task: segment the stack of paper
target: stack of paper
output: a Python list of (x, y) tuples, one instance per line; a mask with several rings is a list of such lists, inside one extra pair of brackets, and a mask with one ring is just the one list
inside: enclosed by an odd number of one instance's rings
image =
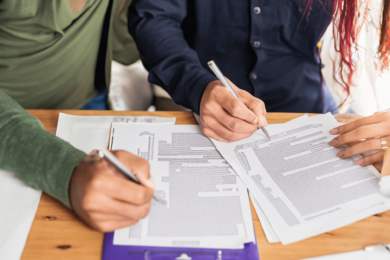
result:
[(136, 225), (116, 231), (114, 237), (114, 245), (130, 245), (176, 247), (225, 248), (233, 249), (244, 248), (244, 243), (255, 242), (254, 232), (251, 211), (246, 187), (240, 180), (229, 165), (216, 150), (212, 142), (203, 135), (199, 126), (161, 126), (157, 127), (112, 123), (112, 142), (109, 147), (113, 150), (123, 149), (143, 157), (149, 161), (151, 168), (151, 173), (156, 185), (156, 194), (165, 198), (169, 202), (167, 207), (153, 201), (149, 215)]
[(285, 124), (269, 125), (267, 128), (273, 140), (269, 140), (260, 130), (248, 138), (237, 142), (227, 143), (213, 141), (219, 151), (234, 169), (249, 190), (261, 223), (270, 242), (275, 242), (279, 240), (284, 244), (290, 243), (304, 239), (344, 226), (367, 217), (390, 209), (390, 200), (380, 195), (378, 183), (379, 174), (373, 166), (363, 167), (355, 164), (355, 160), (362, 157), (358, 156), (348, 159), (340, 159), (336, 156), (337, 152), (346, 147), (334, 148), (327, 143), (335, 137), (328, 134), (330, 130), (340, 125), (331, 114), (309, 117), (302, 117), (291, 121)]
[[(150, 161), (152, 176), (156, 183), (156, 193), (168, 200), (168, 208), (153, 202), (149, 216), (134, 226), (116, 231), (114, 237), (114, 245), (133, 245), (216, 248), (243, 248), (244, 243), (255, 241), (253, 226), (246, 187), (248, 188), (257, 213), (269, 241), (287, 244), (314, 236), (349, 224), (367, 217), (390, 209), (390, 200), (380, 195), (378, 182), (379, 174), (372, 166), (364, 167), (359, 166), (354, 163), (360, 156), (341, 160), (336, 155), (342, 148), (332, 148), (328, 143), (333, 138), (328, 131), (340, 125), (331, 114), (312, 117), (304, 116), (284, 124), (270, 125), (267, 128), (272, 140), (267, 139), (262, 131), (258, 131), (249, 138), (233, 143), (223, 143), (203, 136), (199, 126), (174, 126), (174, 120), (157, 118), (136, 118), (97, 117), (86, 124), (86, 117), (76, 117), (61, 115), (57, 135), (86, 152), (107, 145), (112, 124), (111, 141), (110, 148), (114, 150), (121, 149), (127, 150)], [(144, 124), (150, 121), (162, 123), (158, 128), (153, 124)], [(143, 121), (142, 125), (138, 123), (119, 123), (123, 121)]]
[(68, 142), (77, 148), (87, 153), (89, 153), (95, 149), (108, 146), (108, 142), (110, 131), (111, 123), (116, 122), (120, 122), (130, 124), (150, 124), (150, 123), (162, 125), (167, 124), (174, 125), (177, 119), (175, 118), (148, 116), (77, 116), (60, 113), (59, 118), (56, 135), (60, 138)]
[(110, 134), (110, 128), (112, 123), (113, 141), (109, 146), (114, 150), (123, 149), (138, 155), (148, 160), (151, 165), (151, 173), (156, 185), (156, 193), (168, 200), (168, 208), (153, 201), (150, 213), (147, 218), (135, 225), (115, 232), (114, 244), (121, 245), (135, 245), (181, 247), (221, 248), (238, 249), (244, 247), (244, 243), (255, 242), (255, 237), (249, 201), (246, 187), (237, 176), (229, 165), (216, 150), (212, 142), (206, 137), (202, 135), (201, 130), (198, 126), (174, 126), (176, 118), (149, 117), (79, 116), (60, 114), (57, 132), (57, 136), (88, 153), (94, 149), (102, 147), (107, 147)]

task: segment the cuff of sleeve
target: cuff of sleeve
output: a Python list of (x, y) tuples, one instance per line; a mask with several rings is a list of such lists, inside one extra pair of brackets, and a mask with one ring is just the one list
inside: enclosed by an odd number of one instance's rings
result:
[(58, 189), (49, 193), (48, 194), (54, 197), (63, 203), (68, 207), (71, 208), (70, 197), (70, 184), (71, 178), (76, 167), (83, 161), (86, 156), (85, 153), (77, 149), (72, 150), (74, 151), (69, 152), (65, 161), (62, 168), (58, 170), (58, 174), (56, 174), (57, 179), (55, 185)]
[(202, 77), (193, 85), (194, 86), (190, 90), (190, 95), (191, 96), (187, 97), (193, 111), (194, 112), (199, 115), (200, 109), (200, 104), (203, 93), (208, 84), (216, 80), (217, 80), (217, 78), (211, 75), (206, 75)]

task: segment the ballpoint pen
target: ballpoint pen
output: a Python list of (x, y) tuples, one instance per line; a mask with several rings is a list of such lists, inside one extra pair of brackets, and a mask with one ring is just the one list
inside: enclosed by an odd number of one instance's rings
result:
[[(210, 68), (214, 73), (219, 80), (220, 80), (224, 87), (228, 89), (230, 93), (238, 99), (239, 99), (239, 97), (223, 75), (214, 61), (213, 60), (208, 62), (208, 65)], [(260, 129), (265, 133), (267, 137), (271, 140), (267, 130), (263, 127), (259, 125), (258, 124), (259, 129)]]
[[(125, 166), (107, 149), (105, 148), (102, 148), (95, 150), (100, 158), (104, 158), (129, 180), (141, 185), (136, 176)], [(153, 198), (156, 201), (166, 206), (167, 205), (167, 201), (159, 196), (155, 194)]]

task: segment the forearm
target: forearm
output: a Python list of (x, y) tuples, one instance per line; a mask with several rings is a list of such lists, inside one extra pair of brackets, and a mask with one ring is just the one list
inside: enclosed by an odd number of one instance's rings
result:
[(130, 7), (128, 20), (129, 24), (129, 30), (136, 42), (141, 55), (141, 58), (145, 66), (149, 71), (149, 81), (164, 88), (178, 104), (186, 106), (199, 113), (199, 107), (201, 98), (204, 90), (208, 84), (216, 79), (211, 73), (202, 67), (197, 54), (188, 44), (184, 37), (183, 32), (180, 26), (187, 13), (187, 1), (177, 0), (161, 0), (157, 1), (151, 0), (135, 0)]
[(84, 158), (85, 154), (59, 138), (44, 130), (38, 120), (27, 112), (8, 96), (0, 91), (0, 169), (9, 171), (19, 177), (28, 185), (36, 189), (40, 189), (64, 203), (65, 205), (70, 206), (68, 189), (71, 176), (75, 168)]

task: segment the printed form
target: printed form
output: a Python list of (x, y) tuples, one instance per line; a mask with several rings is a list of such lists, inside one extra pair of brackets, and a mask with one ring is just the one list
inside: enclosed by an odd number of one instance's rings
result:
[(174, 125), (176, 121), (176, 118), (149, 116), (77, 116), (60, 113), (59, 118), (56, 135), (70, 144), (86, 153), (89, 153), (95, 149), (108, 146), (108, 141), (110, 134), (111, 123), (116, 122), (120, 122), (130, 124), (167, 124)]
[(267, 139), (262, 132), (258, 131), (249, 138), (234, 143), (225, 143), (212, 140), (219, 151), (234, 169), (248, 188), (258, 204), (264, 212), (275, 233), (270, 235), (276, 240), (275, 234), (284, 245), (307, 238), (344, 226), (370, 216), (390, 209), (390, 201), (379, 194), (378, 189), (379, 174), (373, 166), (363, 167), (356, 165), (354, 161), (361, 157), (340, 160), (336, 155), (341, 148), (333, 148), (327, 143), (335, 137), (328, 134), (329, 130), (340, 125), (331, 114), (293, 120), (285, 124), (275, 125), (269, 125), (267, 128), (271, 136), (272, 140)]
[(134, 226), (115, 231), (114, 238), (114, 245), (130, 245), (217, 248), (243, 248), (244, 243), (255, 242), (254, 231), (248, 195), (246, 187), (236, 175), (234, 171), (218, 152), (210, 139), (203, 135), (199, 126), (162, 125), (156, 126), (127, 125), (113, 122), (110, 149), (114, 150), (123, 149), (138, 155), (148, 160), (151, 166), (151, 174), (156, 184), (156, 193), (168, 201), (167, 207), (153, 201), (149, 215)]

